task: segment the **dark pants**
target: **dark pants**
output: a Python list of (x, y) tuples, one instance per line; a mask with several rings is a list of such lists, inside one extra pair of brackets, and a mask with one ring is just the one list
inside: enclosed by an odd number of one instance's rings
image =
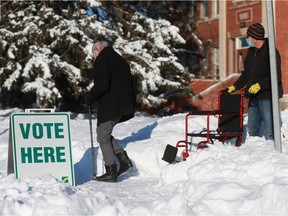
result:
[(108, 121), (100, 124), (97, 128), (97, 140), (100, 145), (101, 150), (103, 155), (103, 159), (105, 163), (106, 167), (115, 163), (115, 154), (119, 153), (123, 151), (123, 149), (121, 149), (113, 136), (111, 135), (114, 127), (118, 122), (120, 120), (119, 119), (112, 121)]

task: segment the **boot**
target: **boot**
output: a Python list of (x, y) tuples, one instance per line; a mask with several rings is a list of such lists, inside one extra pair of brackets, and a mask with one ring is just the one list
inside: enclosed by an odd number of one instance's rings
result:
[(113, 164), (108, 166), (105, 165), (106, 173), (104, 175), (97, 177), (94, 179), (92, 180), (107, 182), (117, 182), (117, 164)]
[(124, 151), (117, 154), (116, 155), (120, 163), (120, 167), (118, 173), (117, 172), (118, 176), (119, 176), (127, 171), (131, 168), (133, 167), (133, 165), (128, 156), (126, 152), (126, 151), (122, 150)]

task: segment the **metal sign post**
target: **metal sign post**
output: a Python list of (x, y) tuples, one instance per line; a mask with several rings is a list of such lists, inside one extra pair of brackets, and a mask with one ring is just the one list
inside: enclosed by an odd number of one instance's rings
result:
[(266, 8), (267, 18), (268, 28), (269, 46), (270, 68), (271, 74), (270, 72), (271, 79), (272, 101), (273, 122), (274, 128), (274, 140), (275, 150), (279, 152), (280, 153), (282, 153), (281, 133), (280, 126), (280, 117), (279, 102), (278, 81), (277, 73), (276, 60), (276, 51), (275, 53), (276, 48), (275, 44), (274, 23), (272, 0), (267, 0), (266, 3)]

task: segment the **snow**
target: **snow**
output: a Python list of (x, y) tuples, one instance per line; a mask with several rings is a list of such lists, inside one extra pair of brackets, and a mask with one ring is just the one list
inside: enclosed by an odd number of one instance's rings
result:
[[(51, 77), (50, 69), (48, 63), (48, 59), (46, 55), (41, 53), (37, 53), (31, 58), (30, 58), (25, 67), (23, 70), (23, 72), (22, 76), (28, 78), (29, 78), (31, 72), (33, 67), (40, 68), (38, 67), (42, 68), (43, 74), (43, 79), (47, 79)], [(31, 47), (30, 53), (34, 53), (37, 51), (37, 47)], [(47, 51), (44, 52), (47, 53)]]
[(15, 55), (13, 53), (14, 50), (17, 51), (17, 47), (13, 44), (11, 44), (7, 52), (7, 56), (8, 55), (10, 59), (15, 59)]
[[(13, 113), (24, 112), (18, 109), (0, 110), (0, 215), (144, 215), (288, 215), (288, 146), (288, 109), (282, 112), (282, 142), (283, 154), (276, 152), (272, 141), (266, 141), (264, 137), (247, 137), (240, 148), (236, 148), (233, 141), (223, 144), (217, 141), (204, 150), (196, 150), (196, 138), (189, 151), (190, 156), (184, 161), (170, 165), (161, 159), (167, 144), (175, 145), (178, 141), (184, 139), (184, 124), (185, 114), (178, 114), (173, 116), (160, 118), (139, 113), (132, 119), (116, 126), (113, 134), (128, 154), (135, 167), (126, 174), (118, 178), (118, 183), (107, 183), (91, 181), (92, 169), (89, 125), (87, 115), (71, 113), (71, 125), (72, 147), (76, 186), (72, 186), (57, 179), (49, 174), (32, 178), (16, 179), (14, 174), (7, 175), (9, 124), (9, 116)], [(46, 19), (53, 15), (53, 20), (59, 20), (58, 24), (45, 30), (52, 40), (51, 47), (29, 45), (29, 53), (33, 55), (23, 66), (17, 61), (18, 45), (26, 43), (30, 38), (24, 37), (11, 44), (7, 42), (16, 36), (41, 32), (42, 21), (35, 17), (29, 22), (30, 17), (24, 17), (24, 13), (9, 14), (10, 22), (22, 26), (18, 32), (12, 32), (4, 28), (0, 29), (3, 38), (2, 43), (4, 47), (9, 46), (7, 55), (11, 61), (5, 68), (11, 72), (3, 85), (9, 90), (14, 86), (18, 78), (29, 78), (32, 74), (36, 77), (26, 82), (21, 88), (25, 91), (33, 91), (37, 93), (37, 100), (47, 97), (48, 103), (61, 96), (52, 79), (52, 70), (48, 67), (51, 64), (62, 69), (68, 77), (69, 82), (76, 85), (75, 93), (83, 90), (76, 86), (82, 80), (80, 68), (63, 60), (49, 49), (57, 45), (59, 38), (66, 38), (72, 44), (79, 42), (85, 54), (84, 62), (91, 60), (92, 39), (85, 32), (102, 35), (116, 36), (114, 43), (115, 50), (121, 54), (130, 56), (131, 73), (140, 77), (141, 83), (142, 103), (150, 107), (155, 104), (160, 106), (165, 100), (162, 95), (148, 94), (152, 90), (156, 91), (166, 85), (176, 86), (181, 84), (178, 82), (162, 77), (160, 67), (165, 64), (170, 65), (174, 74), (184, 74), (184, 69), (173, 53), (174, 44), (186, 43), (179, 33), (179, 29), (165, 20), (153, 20), (136, 12), (128, 23), (134, 28), (129, 29), (130, 39), (122, 37), (123, 29), (115, 30), (109, 29), (106, 24), (89, 17), (79, 18), (78, 24), (73, 20), (66, 20), (54, 14), (52, 9), (41, 9)], [(103, 174), (104, 170), (101, 151), (96, 141), (96, 119), (93, 119), (93, 125), (97, 175)], [(202, 117), (193, 117), (190, 126), (192, 130), (205, 128), (206, 120)], [(100, 1), (90, 0), (93, 6), (101, 6)], [(82, 39), (71, 37), (74, 33), (80, 35)], [(181, 148), (176, 159), (181, 160)], [(41, 73), (32, 70), (32, 68), (41, 69)], [(247, 116), (245, 116), (243, 125), (247, 125)], [(203, 43), (192, 33), (200, 45)], [(0, 74), (4, 73), (4, 68), (0, 68)], [(215, 127), (217, 122), (213, 121), (211, 125)], [(90, 27), (84, 32), (85, 26)], [(38, 24), (33, 23), (34, 18)], [(85, 88), (91, 88), (92, 84)], [(19, 22), (23, 19), (25, 23)]]
[[(237, 148), (233, 141), (223, 144), (217, 141), (204, 150), (196, 150), (194, 142), (189, 151), (190, 156), (184, 161), (170, 165), (161, 159), (167, 144), (175, 145), (178, 140), (184, 139), (184, 124), (185, 114), (178, 114), (173, 116), (160, 118), (137, 113), (135, 117), (127, 122), (116, 125), (113, 133), (119, 142), (121, 146), (125, 148), (134, 165), (133, 169), (126, 174), (118, 178), (118, 183), (109, 183), (90, 181), (92, 173), (90, 138), (89, 133), (89, 122), (86, 115), (72, 113), (71, 125), (72, 147), (76, 186), (71, 186), (67, 183), (62, 182), (49, 174), (32, 178), (16, 179), (14, 174), (7, 175), (9, 116), (13, 113), (23, 111), (16, 109), (0, 110), (0, 155), (0, 215), (288, 215), (288, 123), (288, 109), (281, 112), (282, 123), (282, 154), (275, 151), (273, 142), (267, 140), (263, 137), (252, 137), (246, 136), (241, 147)], [(96, 140), (95, 128), (97, 119), (93, 118), (93, 125), (97, 175), (101, 175), (103, 171), (102, 155)], [(196, 129), (205, 127), (206, 121), (204, 117), (192, 117), (190, 125)], [(244, 125), (246, 126), (248, 116), (244, 115)], [(180, 160), (181, 150), (176, 158)], [(212, 127), (217, 123), (212, 121)]]
[(22, 69), (20, 64), (17, 64), (17, 69), (10, 75), (8, 79), (6, 79), (3, 86), (5, 86), (9, 91), (11, 88), (14, 81), (15, 83), (20, 74), (20, 70)]

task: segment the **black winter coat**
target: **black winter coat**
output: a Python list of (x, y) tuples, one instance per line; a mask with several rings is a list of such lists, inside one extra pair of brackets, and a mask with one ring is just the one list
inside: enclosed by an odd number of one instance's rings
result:
[(126, 121), (134, 116), (135, 107), (136, 101), (135, 103), (136, 92), (135, 94), (133, 79), (131, 73), (129, 64), (111, 47), (107, 45), (100, 53), (96, 59), (94, 63), (93, 71), (94, 77), (94, 85), (88, 94), (86, 99), (88, 104), (92, 104), (95, 100), (98, 106), (97, 119), (97, 125), (106, 121), (120, 119), (119, 123), (120, 122)]
[[(255, 98), (256, 99), (272, 99), (271, 86), (270, 67), (268, 39), (264, 39), (266, 40), (260, 49), (254, 48), (249, 48), (247, 55), (244, 62), (244, 70), (238, 80), (233, 85), (238, 89), (242, 89), (246, 84), (245, 96), (251, 99)], [(281, 79), (281, 61), (280, 54), (276, 48), (276, 59), (277, 69), (278, 85), (279, 97), (283, 97), (283, 89)], [(254, 83), (259, 83), (261, 88), (257, 94), (251, 94), (247, 91)]]

